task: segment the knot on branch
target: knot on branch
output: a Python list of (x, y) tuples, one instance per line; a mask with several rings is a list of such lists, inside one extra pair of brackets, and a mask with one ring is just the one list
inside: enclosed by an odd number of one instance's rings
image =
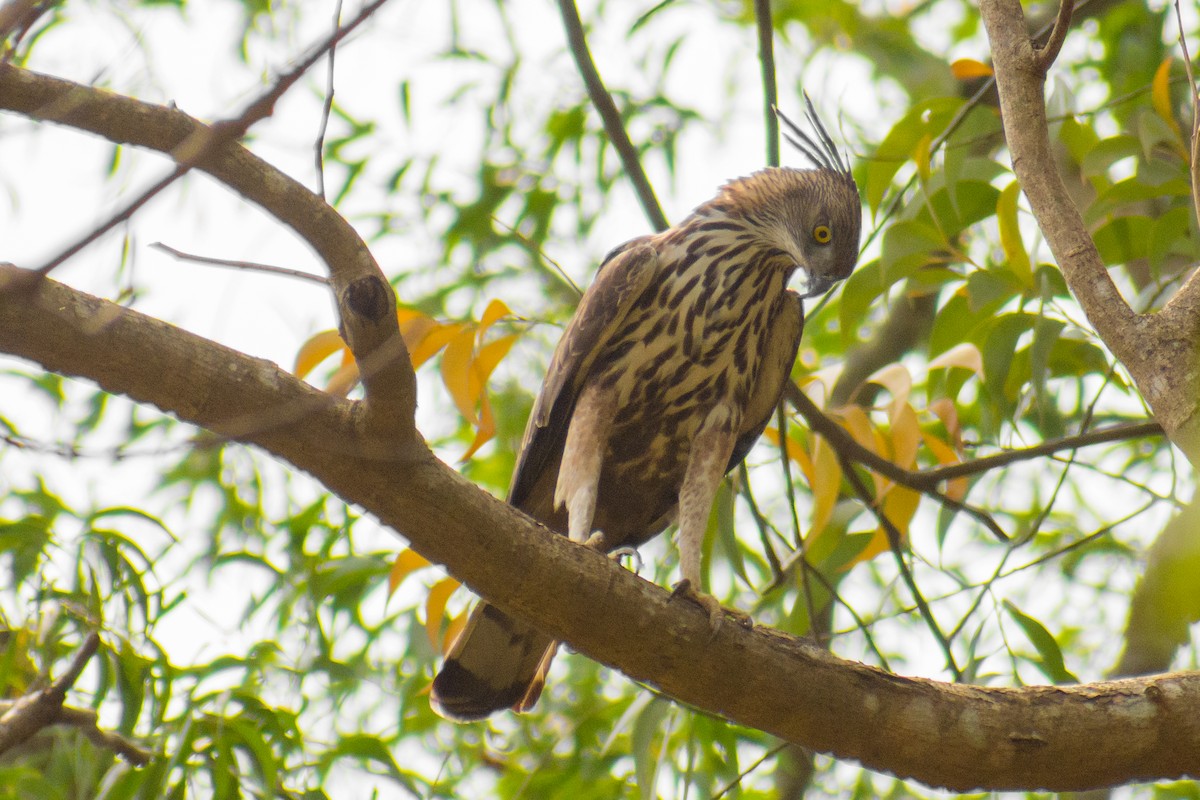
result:
[(347, 286), (343, 293), (342, 304), (345, 309), (372, 323), (382, 322), (392, 311), (392, 289), (380, 276), (367, 276), (356, 279)]

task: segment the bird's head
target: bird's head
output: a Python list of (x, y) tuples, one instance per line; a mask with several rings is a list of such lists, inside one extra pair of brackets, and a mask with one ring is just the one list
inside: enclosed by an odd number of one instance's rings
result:
[(857, 187), (851, 172), (805, 95), (807, 119), (814, 135), (810, 136), (776, 110), (786, 128), (785, 137), (815, 165), (813, 169), (769, 168), (733, 182), (724, 188), (731, 203), (726, 207), (763, 232), (770, 246), (786, 258), (792, 268), (798, 268), (805, 273), (807, 283), (803, 296), (810, 297), (822, 294), (850, 275), (857, 262), (861, 227), (861, 205)]

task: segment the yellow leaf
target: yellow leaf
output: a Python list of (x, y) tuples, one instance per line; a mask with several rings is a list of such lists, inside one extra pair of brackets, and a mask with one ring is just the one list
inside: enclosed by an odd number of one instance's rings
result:
[[(934, 456), (940, 465), (949, 465), (961, 463), (956, 450), (947, 443), (934, 435), (923, 432), (921, 437)], [(967, 478), (957, 478), (947, 482), (945, 494), (952, 499), (961, 502), (966, 495), (968, 487)]]
[[(856, 442), (873, 453), (880, 455), (882, 451), (883, 440), (877, 429), (871, 422), (865, 410), (860, 406), (853, 404), (844, 407), (830, 413), (849, 432)], [(885, 483), (883, 477), (871, 470), (870, 474), (873, 481), (876, 494), (883, 492)]]
[(918, 172), (921, 182), (926, 183), (930, 180), (931, 166), (931, 155), (930, 151), (932, 139), (930, 133), (926, 133), (917, 143), (914, 149), (913, 156)]
[(1183, 136), (1175, 116), (1170, 97), (1170, 71), (1174, 60), (1173, 56), (1167, 56), (1158, 67), (1152, 80), (1152, 104), (1155, 111), (1167, 124), (1181, 143)]
[(407, 549), (398, 554), (389, 573), (388, 586), (388, 597), (392, 595), (408, 575), (415, 571), (430, 565), (430, 562), (411, 549)]
[(902, 541), (907, 539), (910, 525), (921, 498), (921, 494), (915, 490), (905, 487), (897, 486), (883, 499), (882, 508), (886, 517), (900, 533)]
[(812, 454), (813, 474), (810, 485), (813, 496), (812, 526), (810, 533), (810, 537), (818, 537), (830, 521), (840, 490), (842, 478), (841, 468), (834, 451), (822, 437), (813, 437), (814, 441)]
[(439, 326), (435, 320), (423, 313), (408, 309), (398, 309), (397, 315), (401, 334), (409, 353), (414, 369), (418, 367), (433, 354), (436, 350), (430, 352), (418, 361), (415, 352), (429, 333)]
[(436, 648), (439, 644), (442, 622), (445, 615), (445, 607), (450, 597), (461, 584), (455, 579), (448, 577), (437, 582), (430, 588), (426, 603), (426, 620), (425, 627), (431, 645)]
[(954, 402), (948, 398), (941, 398), (930, 404), (929, 409), (942, 423), (950, 435), (955, 450), (961, 449), (961, 425)]
[[(811, 488), (814, 478), (814, 467), (811, 460), (799, 442), (789, 437), (786, 443), (786, 453), (789, 459), (796, 463), (801, 470), (807, 482)], [(769, 441), (777, 447), (780, 443), (779, 432), (777, 428), (769, 427), (765, 429), (764, 434)]]
[(419, 343), (410, 353), (414, 368), (418, 367), (438, 352), (468, 326), (462, 323), (441, 324), (435, 322)]
[(472, 374), (472, 366), (474, 354), (474, 329), (465, 326), (447, 344), (441, 360), (441, 372), (444, 384), (451, 395), (462, 417), (474, 426), (478, 423), (475, 408), (479, 398), (479, 386), (473, 385)]
[(326, 392), (339, 397), (345, 397), (354, 387), (358, 382), (360, 374), (356, 363), (351, 359), (340, 367), (330, 378), (325, 388)]
[(893, 420), (890, 433), (891, 437), (892, 461), (903, 468), (910, 469), (915, 465), (917, 453), (921, 439), (921, 434), (916, 413), (909, 404), (905, 404)]
[(345, 348), (345, 344), (336, 330), (328, 330), (315, 334), (302, 344), (297, 354), (293, 371), (296, 376), (302, 378), (312, 371), (316, 366), (340, 349)]
[(965, 342), (955, 346), (944, 352), (930, 361), (928, 366), (928, 370), (957, 367), (973, 371), (978, 377), (983, 378), (983, 368), (981, 352), (974, 343)]
[(883, 367), (868, 378), (868, 382), (875, 383), (887, 389), (892, 396), (892, 403), (888, 418), (894, 420), (902, 407), (907, 405), (912, 386), (912, 378), (907, 368), (902, 364), (897, 362)]
[(442, 653), (447, 654), (455, 641), (465, 626), (469, 618), (469, 613), (461, 613), (451, 619), (447, 625), (445, 633), (442, 640)]
[(1025, 248), (1018, 224), (1018, 197), (1021, 189), (1018, 184), (1015, 180), (1000, 193), (996, 210), (1002, 247), (1009, 268), (1026, 288), (1033, 288), (1032, 270), (1029, 255)]
[(482, 316), (479, 325), (479, 335), (481, 339), (483, 335), (491, 325), (502, 317), (513, 314), (502, 300), (494, 299), (489, 302)]
[(990, 66), (982, 62), (971, 59), (957, 59), (950, 66), (953, 77), (958, 80), (967, 80), (977, 78), (984, 78), (991, 77), (993, 71)]
[(494, 369), (507, 354), (515, 342), (519, 338), (517, 334), (512, 334), (497, 339), (479, 348), (474, 360), (474, 364), (480, 379), (485, 384)]
[(864, 548), (840, 567), (841, 572), (849, 571), (853, 566), (870, 560), (881, 553), (890, 551), (890, 545), (885, 531), (881, 528), (876, 531), (874, 535)]
[(475, 438), (469, 448), (462, 456), (460, 461), (464, 462), (470, 459), (478, 449), (495, 435), (495, 421), (490, 402), (485, 392), (481, 397), (481, 412)]

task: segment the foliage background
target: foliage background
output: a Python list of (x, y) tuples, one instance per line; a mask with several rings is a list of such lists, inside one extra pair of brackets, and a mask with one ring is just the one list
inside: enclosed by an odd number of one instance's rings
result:
[[(139, 770), (59, 729), (0, 762), (0, 795), (14, 797), (294, 796), (797, 797), (808, 779), (807, 754), (676, 705), (578, 656), (562, 658), (536, 712), (457, 727), (432, 715), (425, 696), (440, 650), (470, 599), (435, 567), (421, 567), (395, 535), (255, 452), (223, 444), (147, 409), (7, 359), (0, 389), (0, 544), (2, 645), (0, 683), (11, 698), (63, 667), (87, 631), (100, 629), (105, 647), (78, 684), (74, 703), (97, 707), (103, 724), (164, 754)], [(1146, 418), (1147, 411), (1068, 293), (1015, 187), (986, 76), (987, 42), (972, 3), (774, 3), (779, 104), (795, 117), (806, 89), (852, 157), (868, 215), (860, 270), (811, 315), (795, 377), (859, 442), (906, 468), (930, 468)], [(406, 309), (444, 348), (421, 368), (419, 427), (443, 459), (458, 460), (476, 440), (487, 402), (497, 433), (461, 467), (474, 482), (503, 494), (538, 378), (560, 330), (604, 251), (650, 228), (572, 62), (553, 5), (522, 3), (391, 3), (336, 53), (334, 100), (321, 150), (325, 196), (366, 235)], [(1190, 496), (1191, 472), (1158, 437), (1143, 437), (1026, 459), (943, 486), (985, 512), (1011, 539), (1000, 543), (978, 521), (866, 472), (860, 473), (912, 550), (907, 565), (936, 625), (919, 612), (879, 524), (841, 473), (832, 450), (791, 415), (787, 453), (764, 439), (714, 512), (710, 582), (722, 600), (788, 632), (821, 634), (837, 653), (908, 673), (996, 685), (1100, 679), (1142, 653), (1147, 668), (1197, 667), (1186, 627), (1200, 615), (1195, 587), (1169, 578), (1196, 558), (1184, 548), (1148, 560), (1147, 550)], [(1172, 6), (1084, 2), (1054, 72), (1050, 103), (1061, 168), (1115, 278), (1139, 310), (1151, 309), (1197, 259), (1183, 129), (1190, 117)], [(581, 7), (593, 53), (669, 220), (677, 221), (725, 180), (767, 163), (753, 3), (606, 3)], [(149, 244), (317, 271), (312, 255), (208, 179), (192, 175), (55, 277), (283, 365), (320, 352), (311, 337), (334, 323), (323, 289), (276, 276), (175, 262)], [(30, 67), (217, 119), (244, 101), (333, 24), (332, 4), (68, 2), (53, 9), (10, 55)], [(164, 169), (159, 158), (7, 116), (0, 120), (1, 258), (36, 265)], [(249, 138), (251, 149), (313, 187), (328, 76), (314, 71)], [(811, 796), (934, 796), (937, 792), (817, 756)], [(642, 575), (670, 583), (676, 555), (664, 538), (644, 548)], [(462, 382), (492, 344), (486, 394)], [(1125, 789), (1136, 796), (1196, 796), (1192, 784)], [(312, 381), (338, 379), (337, 357), (313, 367)], [(1123, 636), (1133, 596), (1149, 611)], [(809, 570), (798, 568), (796, 530), (804, 531)], [(1184, 33), (1196, 42), (1196, 9), (1184, 8)]]

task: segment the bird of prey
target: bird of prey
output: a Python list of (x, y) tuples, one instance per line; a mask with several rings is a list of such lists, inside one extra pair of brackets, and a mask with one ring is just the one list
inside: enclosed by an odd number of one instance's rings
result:
[[(677, 521), (681, 578), (675, 592), (703, 605), (715, 628), (725, 614), (716, 599), (700, 591), (701, 547), (712, 505), (723, 476), (743, 460), (776, 409), (797, 353), (804, 321), (802, 298), (818, 295), (849, 275), (857, 262), (861, 220), (860, 198), (852, 174), (806, 97), (806, 113), (811, 135), (782, 116), (788, 140), (814, 164), (812, 169), (769, 168), (729, 182), (676, 227), (632, 240), (609, 252), (558, 344), (526, 429), (507, 500), (552, 530), (609, 551), (639, 546)], [(432, 685), (431, 701), (441, 715), (460, 721), (481, 719), (500, 709), (529, 710), (539, 696), (557, 641), (482, 600), (473, 610)], [(804, 296), (786, 288), (797, 268), (808, 277)]]

